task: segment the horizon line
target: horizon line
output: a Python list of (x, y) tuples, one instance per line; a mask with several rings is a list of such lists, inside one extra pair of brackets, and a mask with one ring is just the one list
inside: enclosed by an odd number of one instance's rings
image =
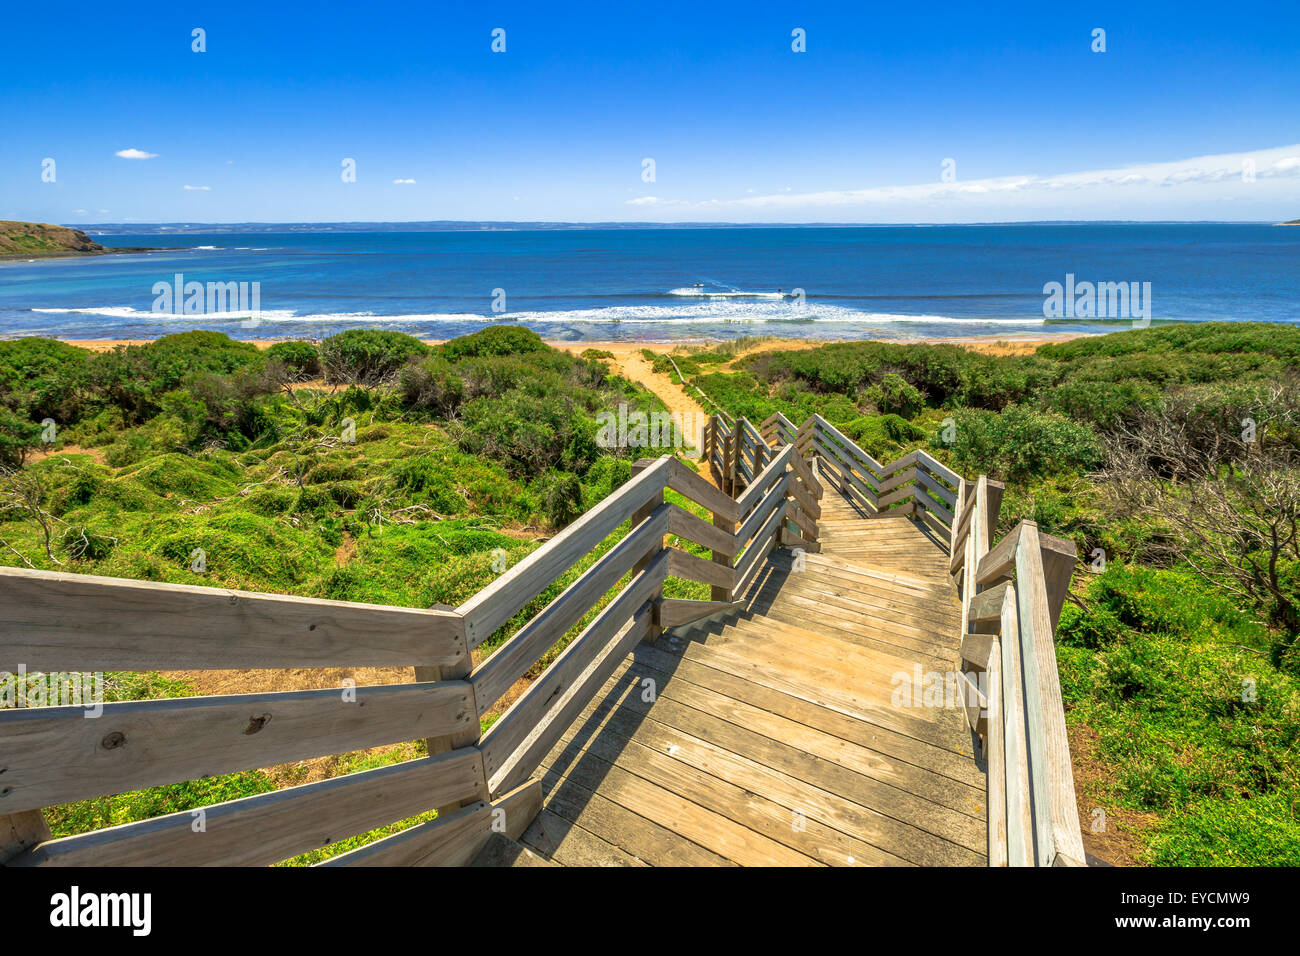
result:
[(496, 220), (492, 219), (402, 220), (362, 220), (248, 220), (214, 221), (186, 220), (73, 222), (50, 223), (65, 228), (164, 226), (191, 228), (199, 226), (468, 226), (555, 227), (712, 228), (858, 228), (1038, 225), (1196, 225), (1200, 224), (1245, 225), (1280, 225), (1295, 221), (1264, 219), (1041, 219), (926, 222), (920, 221), (872, 221), (850, 222), (816, 221), (742, 222), (719, 220), (714, 221), (580, 220)]

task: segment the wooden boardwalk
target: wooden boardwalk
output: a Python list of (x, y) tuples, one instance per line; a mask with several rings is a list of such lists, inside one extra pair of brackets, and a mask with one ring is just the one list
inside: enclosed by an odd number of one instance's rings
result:
[[(909, 517), (868, 519), (847, 499), (830, 490), (822, 501), (821, 553), (794, 557), (789, 549), (776, 550), (744, 597), (744, 609), (719, 620), (678, 628), (634, 649), (541, 763), (543, 808), (507, 861), (536, 865), (985, 865), (987, 856), (985, 771), (975, 756), (976, 744), (961, 708), (894, 706), (895, 674), (953, 672), (958, 664), (961, 607), (943, 547)], [(492, 862), (507, 862), (496, 846)]]
[[(713, 483), (671, 455), (637, 462), (632, 478), (459, 606), (422, 610), (18, 568), (0, 568), (0, 651), (32, 672), (411, 666), (413, 683), (214, 697), (106, 702), (93, 722), (79, 704), (0, 709), (0, 748), (5, 754), (0, 863), (8, 867), (270, 865), (434, 809), (436, 816), (328, 858), (319, 865), (1081, 865), (1085, 864), (1053, 638), (1076, 558), (1074, 546), (1025, 521), (996, 538), (1002, 486), (984, 476), (967, 480), (921, 448), (882, 464), (819, 415), (798, 426), (777, 414), (761, 426), (714, 415), (702, 449)], [(204, 807), (208, 837), (197, 839), (187, 810), (55, 839), (43, 808), (212, 775), (267, 767), (417, 739), (426, 740), (427, 756)], [(477, 663), (472, 653), (579, 564), (581, 572)], [(482, 718), (563, 639), (563, 648), (485, 730)], [(709, 601), (669, 597), (668, 578), (709, 586)]]

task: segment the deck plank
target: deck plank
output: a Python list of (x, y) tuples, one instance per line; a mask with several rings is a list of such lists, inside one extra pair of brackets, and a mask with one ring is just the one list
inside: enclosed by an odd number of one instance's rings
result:
[(980, 865), (986, 862), (986, 780), (961, 706), (904, 707), (895, 699), (900, 673), (954, 670), (959, 653), (961, 609), (948, 570), (947, 551), (910, 516), (872, 518), (828, 486), (819, 523), (821, 554), (804, 554), (797, 572), (789, 549), (776, 549), (764, 562), (734, 615), (665, 634), (632, 650), (542, 761), (543, 811), (518, 842), (550, 863), (574, 866), (657, 865)]

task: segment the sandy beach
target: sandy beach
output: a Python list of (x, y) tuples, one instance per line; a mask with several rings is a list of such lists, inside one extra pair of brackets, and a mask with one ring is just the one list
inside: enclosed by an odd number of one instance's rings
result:
[[(902, 345), (937, 344), (956, 344), (984, 354), (1004, 356), (1030, 354), (1041, 345), (1082, 337), (1081, 333), (1065, 333), (1057, 336), (1016, 338), (929, 338), (906, 340), (877, 340)], [(548, 341), (547, 345), (577, 354), (592, 348), (611, 352), (620, 363), (632, 355), (639, 357), (641, 350), (670, 351), (680, 347), (694, 347), (707, 348), (716, 343), (648, 341), (641, 342), (584, 340), (579, 342), (567, 341)], [(800, 338), (763, 338), (740, 354), (762, 351), (806, 349), (836, 343), (832, 341)], [(108, 351), (115, 347), (148, 344), (151, 339), (62, 339), (66, 343), (95, 352)], [(282, 339), (253, 339), (248, 341), (260, 348), (268, 348)], [(446, 339), (420, 339), (428, 345), (441, 344)]]

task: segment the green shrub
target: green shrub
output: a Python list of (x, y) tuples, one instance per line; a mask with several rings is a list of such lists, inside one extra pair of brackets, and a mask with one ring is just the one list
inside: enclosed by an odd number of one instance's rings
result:
[(282, 341), (274, 344), (267, 349), (265, 354), (268, 360), (278, 361), (297, 378), (315, 378), (321, 374), (320, 354), (316, 346), (309, 342), (299, 341)]
[(407, 362), (429, 354), (429, 347), (413, 337), (400, 332), (372, 329), (351, 329), (329, 337), (322, 342), (319, 348), (320, 362), (326, 382), (374, 386), (392, 379)]
[[(1041, 412), (1025, 406), (1012, 406), (999, 413), (964, 408), (954, 411), (952, 429), (942, 428), (931, 441), (931, 447), (948, 450), (959, 472), (970, 475), (981, 473), (1018, 482), (1060, 473), (1078, 473), (1095, 469), (1101, 463), (1101, 449), (1091, 429), (1054, 412)], [(948, 434), (955, 439), (950, 443), (944, 440)]]
[(418, 456), (399, 461), (390, 469), (389, 474), (396, 489), (403, 492), (416, 502), (426, 504), (441, 515), (461, 514), (469, 507), (458, 487), (458, 474), (446, 462), (432, 456)]
[(553, 527), (562, 528), (583, 512), (583, 489), (578, 476), (565, 472), (551, 472), (543, 476), (540, 482), (539, 495), (542, 513)]
[(905, 379), (896, 373), (891, 372), (884, 375), (880, 381), (864, 389), (862, 393), (863, 399), (876, 407), (881, 413), (897, 415), (908, 420), (920, 412), (925, 405), (921, 392)]
[(438, 417), (445, 418), (456, 414), (465, 397), (465, 382), (455, 368), (443, 356), (432, 356), (421, 361), (408, 364), (400, 370), (398, 385), (405, 407)]
[(912, 446), (926, 437), (926, 432), (905, 419), (895, 415), (878, 415), (857, 418), (843, 425), (844, 434), (855, 441), (862, 449), (882, 463), (897, 456), (907, 446)]
[(441, 354), (449, 360), (456, 361), (467, 358), (525, 354), (550, 350), (538, 334), (521, 326), (509, 325), (493, 325), (471, 334), (447, 341), (440, 346)]
[(13, 412), (0, 403), (0, 466), (14, 468), (21, 465), (29, 451), (41, 443), (42, 427), (38, 424)]
[[(80, 417), (85, 400), (85, 390), (88, 383), (87, 362), (89, 353), (80, 348), (47, 338), (31, 337), (0, 341), (0, 409), (8, 406), (21, 416), (37, 421), (50, 417), (63, 427)], [(5, 431), (4, 425), (0, 422), (0, 436)]]

